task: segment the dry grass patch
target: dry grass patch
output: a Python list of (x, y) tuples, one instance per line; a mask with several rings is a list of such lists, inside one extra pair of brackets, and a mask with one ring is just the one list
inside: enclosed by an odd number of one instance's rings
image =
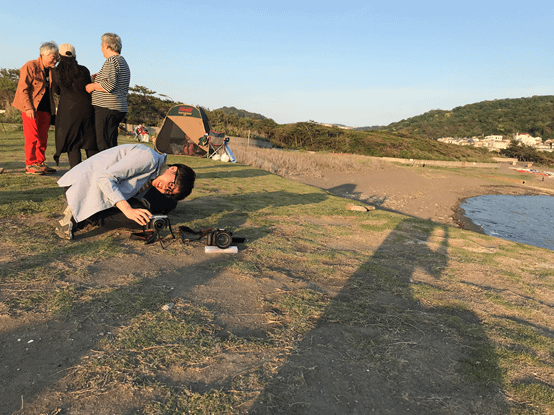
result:
[(233, 150), (238, 162), (284, 176), (302, 174), (309, 174), (319, 178), (324, 170), (333, 170), (354, 172), (363, 171), (371, 171), (390, 167), (387, 163), (374, 158), (355, 155), (342, 155), (339, 157), (333, 154), (298, 151), (292, 151), (272, 149), (265, 149), (239, 144), (233, 144)]

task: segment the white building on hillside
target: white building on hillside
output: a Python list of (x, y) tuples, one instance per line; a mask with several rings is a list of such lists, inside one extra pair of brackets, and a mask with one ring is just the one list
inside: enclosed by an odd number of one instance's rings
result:
[(484, 137), (484, 140), (489, 141), (501, 141), (503, 140), (503, 136), (501, 135), (489, 135)]
[(523, 134), (516, 133), (514, 137), (515, 140), (522, 143), (523, 144), (534, 147), (538, 145), (542, 144), (542, 138), (540, 137), (532, 137), (531, 135), (527, 133)]
[[(490, 151), (499, 151), (499, 150), (507, 148), (509, 144), (509, 140), (505, 140), (503, 139), (499, 140), (496, 138), (492, 139), (488, 139), (486, 136), (482, 141), (478, 142), (475, 143), (475, 147), (480, 147), (485, 148)], [(501, 136), (494, 136), (497, 137), (503, 137)]]
[(550, 139), (541, 144), (536, 146), (536, 149), (539, 151), (554, 152), (554, 140)]

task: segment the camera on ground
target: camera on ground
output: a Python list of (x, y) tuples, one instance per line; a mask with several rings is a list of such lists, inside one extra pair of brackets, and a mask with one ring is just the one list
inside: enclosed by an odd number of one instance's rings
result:
[(156, 215), (150, 217), (150, 220), (146, 227), (147, 229), (151, 229), (155, 231), (157, 231), (170, 227), (170, 222), (168, 216), (164, 215)]
[(210, 231), (207, 235), (207, 240), (206, 244), (209, 246), (216, 246), (222, 249), (225, 249), (229, 247), (233, 241), (232, 233), (224, 229), (217, 229)]

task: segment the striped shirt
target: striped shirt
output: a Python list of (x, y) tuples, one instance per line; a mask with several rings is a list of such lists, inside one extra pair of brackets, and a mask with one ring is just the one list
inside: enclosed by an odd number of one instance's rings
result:
[(130, 71), (126, 61), (121, 55), (115, 55), (106, 59), (100, 71), (97, 75), (94, 82), (100, 83), (103, 89), (108, 92), (95, 90), (92, 94), (92, 105), (122, 112), (128, 112), (127, 96), (130, 82)]

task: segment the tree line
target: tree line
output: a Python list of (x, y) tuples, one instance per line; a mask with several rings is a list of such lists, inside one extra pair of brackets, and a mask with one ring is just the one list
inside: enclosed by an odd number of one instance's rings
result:
[[(213, 110), (203, 107), (213, 130), (225, 132), (229, 136), (247, 137), (269, 141), (276, 147), (300, 150), (322, 151), (357, 154), (380, 157), (396, 157), (400, 158), (477, 161), (491, 161), (491, 154), (485, 149), (441, 143), (431, 139), (443, 136), (470, 136), (517, 132), (527, 132), (545, 137), (553, 134), (551, 130), (554, 117), (554, 95), (525, 99), (492, 101), (458, 107), (449, 112), (437, 110), (377, 129), (359, 130), (347, 130), (332, 126), (324, 126), (313, 121), (279, 124), (267, 117), (232, 107), (225, 107)], [(125, 122), (132, 125), (141, 124), (160, 127), (170, 107), (179, 103), (146, 87), (136, 85), (129, 88), (128, 101), (129, 110)], [(21, 123), (21, 114), (11, 106), (19, 77), (19, 70), (0, 68), (0, 109), (5, 109), (6, 113), (0, 115), (0, 121)], [(530, 157), (528, 149), (520, 147), (511, 149), (512, 154), (519, 151), (521, 157)]]
[(516, 133), (526, 133), (544, 139), (554, 139), (554, 96), (548, 95), (546, 96), (535, 96), (527, 98), (509, 99), (502, 99), (471, 104), (454, 108), (450, 111), (438, 110), (432, 110), (421, 115), (390, 124), (383, 129), (390, 131), (408, 133), (428, 138), (437, 139), (441, 137), (466, 137), (494, 135), (502, 135), (508, 138)]

